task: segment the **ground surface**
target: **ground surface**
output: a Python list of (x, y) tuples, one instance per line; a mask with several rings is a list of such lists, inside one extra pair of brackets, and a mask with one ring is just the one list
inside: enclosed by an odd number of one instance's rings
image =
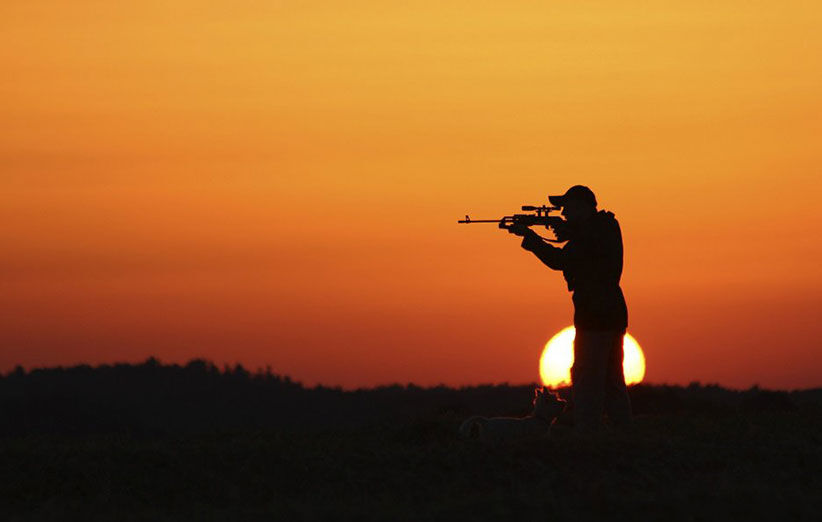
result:
[[(0, 520), (21, 520), (621, 520), (817, 520), (822, 510), (822, 407), (818, 391), (778, 395), (753, 389), (742, 394), (698, 385), (685, 388), (647, 386), (631, 389), (638, 413), (634, 427), (582, 439), (566, 426), (556, 427), (550, 437), (493, 448), (456, 438), (457, 425), (472, 412), (520, 415), (529, 408), (530, 388), (501, 386), (457, 390), (398, 387), (361, 393), (353, 403), (350, 392), (304, 390), (303, 408), (360, 411), (370, 405), (369, 413), (352, 422), (312, 423), (295, 414), (267, 424), (250, 413), (261, 404), (248, 406), (242, 392), (233, 396), (244, 405), (238, 417), (227, 417), (221, 408), (236, 410), (230, 403), (202, 409), (213, 413), (211, 420), (190, 414), (191, 406), (174, 410), (175, 393), (165, 393), (165, 410), (156, 403), (141, 417), (133, 415), (142, 399), (95, 402), (102, 424), (83, 431), (87, 418), (73, 412), (74, 425), (48, 408), (48, 396), (7, 380), (2, 384), (5, 432), (0, 440)], [(142, 429), (155, 414), (167, 419), (177, 410), (182, 421), (172, 429)], [(60, 410), (87, 411), (81, 404), (87, 395), (66, 391), (74, 406), (63, 404)], [(210, 393), (219, 397), (228, 392), (218, 384)], [(405, 401), (405, 408), (382, 410)], [(34, 407), (44, 412), (34, 418)]]

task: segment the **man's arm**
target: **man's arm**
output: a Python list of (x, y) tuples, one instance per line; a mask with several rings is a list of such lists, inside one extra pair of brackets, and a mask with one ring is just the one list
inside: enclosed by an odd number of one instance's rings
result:
[(528, 228), (525, 233), (521, 244), (522, 248), (532, 252), (546, 265), (552, 269), (557, 270), (564, 270), (566, 266), (566, 257), (563, 249), (557, 248), (544, 241), (540, 236)]

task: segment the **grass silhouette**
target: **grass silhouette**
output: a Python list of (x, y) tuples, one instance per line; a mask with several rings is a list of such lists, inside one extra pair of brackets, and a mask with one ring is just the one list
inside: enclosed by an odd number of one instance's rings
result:
[(616, 518), (683, 520), (750, 519), (815, 519), (822, 506), (822, 389), (785, 392), (754, 389), (739, 391), (695, 383), (689, 386), (639, 385), (629, 388), (637, 417), (633, 427), (582, 440), (569, 429), (556, 426), (550, 439), (489, 449), (457, 438), (457, 427), (468, 415), (524, 415), (530, 410), (534, 386), (488, 385), (458, 388), (397, 385), (350, 391), (325, 387), (308, 388), (268, 370), (252, 373), (239, 366), (220, 368), (199, 359), (184, 365), (165, 365), (151, 358), (143, 363), (12, 371), (0, 378), (1, 519), (31, 520), (81, 519), (90, 520), (440, 520), (445, 519), (596, 520)]

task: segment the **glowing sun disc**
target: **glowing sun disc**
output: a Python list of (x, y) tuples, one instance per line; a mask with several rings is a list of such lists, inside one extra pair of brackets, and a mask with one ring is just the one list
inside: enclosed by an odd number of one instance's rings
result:
[[(575, 336), (575, 328), (571, 326), (560, 331), (547, 342), (540, 358), (539, 367), (541, 380), (544, 385), (553, 388), (565, 386), (571, 384), (570, 370), (574, 360), (573, 349), (573, 343)], [(645, 374), (645, 359), (644, 354), (637, 341), (630, 334), (626, 334), (623, 341), (623, 368), (626, 384), (632, 384), (641, 382)]]

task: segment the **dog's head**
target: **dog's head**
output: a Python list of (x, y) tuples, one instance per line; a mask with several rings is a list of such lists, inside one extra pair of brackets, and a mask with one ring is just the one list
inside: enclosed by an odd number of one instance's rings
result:
[(534, 415), (552, 419), (558, 416), (565, 408), (566, 402), (556, 394), (542, 387), (535, 388), (535, 397), (533, 402), (534, 408)]

